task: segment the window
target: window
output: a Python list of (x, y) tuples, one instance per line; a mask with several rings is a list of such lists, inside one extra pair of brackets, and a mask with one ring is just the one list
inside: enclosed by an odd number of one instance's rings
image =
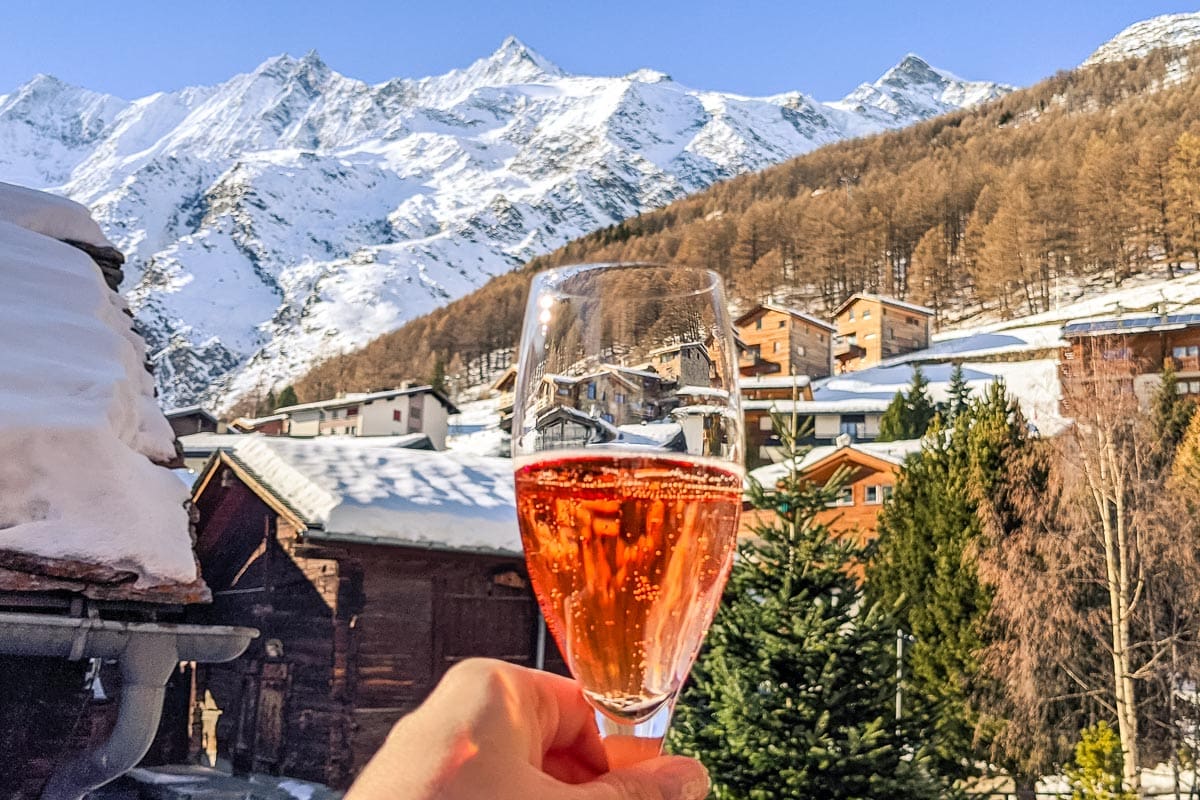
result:
[(1179, 395), (1183, 395), (1188, 393), (1188, 387), (1185, 382), (1181, 382), (1176, 384), (1176, 393)]
[(893, 486), (887, 485), (882, 487), (882, 497), (885, 502), (891, 498), (893, 493)]
[(785, 328), (788, 321), (784, 320), (780, 320), (778, 326), (780, 328)]
[(1189, 381), (1189, 392), (1192, 394), (1200, 394), (1200, 381)]
[(876, 333), (872, 332), (866, 334), (865, 339), (870, 340), (876, 338)]
[(393, 421), (398, 422), (402, 421), (402, 411), (396, 408), (393, 412)]
[(773, 345), (773, 351), (774, 353), (778, 353), (780, 349), (780, 342), (774, 342)]
[(614, 393), (614, 402), (618, 404), (624, 404), (626, 400), (625, 394), (621, 393)]
[(910, 325), (915, 326), (919, 324), (917, 319), (914, 317), (908, 317), (906, 322)]
[(1172, 348), (1172, 357), (1179, 359), (1186, 357), (1187, 353), (1186, 354), (1187, 348), (1182, 346), (1177, 346)]
[(351, 407), (347, 409), (347, 417), (357, 417), (359, 413), (359, 409), (356, 405), (355, 407)]
[[(759, 418), (759, 430), (763, 432), (769, 432), (773, 430), (773, 420), (769, 415), (765, 415)], [(1185, 391), (1187, 386), (1180, 385)]]
[(356, 426), (352, 426), (347, 431), (349, 435), (353, 436), (357, 435), (357, 428)]
[(847, 486), (840, 489), (836, 498), (826, 504), (830, 507), (844, 507), (854, 505), (853, 492), (853, 487)]
[(671, 359), (671, 354), (662, 354), (659, 359), (659, 363), (668, 363)]
[(806, 351), (804, 346), (798, 346), (796, 349), (796, 354), (801, 357), (806, 356)]
[(860, 317), (864, 320), (870, 319), (871, 314), (869, 309), (865, 309)]
[(865, 415), (861, 414), (848, 414), (840, 416), (839, 429), (839, 433), (849, 435), (852, 440), (859, 440), (865, 438), (866, 434), (866, 426)]
[(850, 310), (848, 314), (848, 321), (852, 322), (855, 321), (855, 315), (853, 310)]
[(587, 383), (587, 390), (586, 395), (588, 400), (595, 400), (597, 396), (597, 391), (595, 383)]
[(763, 322), (762, 317), (760, 317), (756, 320), (756, 324), (755, 326), (757, 330), (761, 330), (763, 326)]
[(865, 504), (872, 505), (882, 503), (882, 494), (881, 490), (883, 487), (876, 485), (865, 487)]
[(825, 340), (824, 334), (819, 333), (818, 336), (818, 340), (823, 343)]
[(1200, 356), (1200, 346), (1187, 346), (1187, 357), (1196, 357)]

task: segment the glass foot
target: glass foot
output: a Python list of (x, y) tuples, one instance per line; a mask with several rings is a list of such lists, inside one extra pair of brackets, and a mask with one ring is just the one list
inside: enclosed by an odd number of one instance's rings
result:
[(673, 711), (673, 701), (666, 703), (647, 719), (635, 724), (620, 722), (599, 711), (595, 712), (598, 729), (604, 745), (610, 769), (617, 769), (656, 757), (661, 754), (663, 740), (667, 731)]

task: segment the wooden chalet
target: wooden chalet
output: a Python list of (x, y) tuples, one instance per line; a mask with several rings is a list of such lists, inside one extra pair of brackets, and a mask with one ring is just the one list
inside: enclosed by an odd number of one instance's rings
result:
[(1200, 312), (1179, 311), (1171, 314), (1118, 316), (1075, 322), (1065, 325), (1062, 334), (1066, 342), (1059, 359), (1059, 376), (1066, 396), (1082, 391), (1089, 392), (1088, 383), (1100, 379), (1118, 379), (1128, 391), (1132, 391), (1143, 406), (1148, 405), (1161, 382), (1161, 372), (1169, 364), (1176, 373), (1178, 393), (1200, 397)]
[[(775, 485), (794, 469), (803, 480), (822, 486), (838, 475), (843, 482), (839, 498), (816, 517), (818, 521), (829, 525), (832, 531), (843, 536), (853, 536), (861, 544), (876, 539), (878, 515), (892, 491), (906, 458), (920, 450), (920, 440), (908, 440), (884, 443), (853, 443), (844, 439), (835, 445), (814, 447), (796, 463), (773, 464), (753, 471), (750, 475), (765, 486)], [(748, 509), (743, 515), (743, 531), (748, 532), (769, 513)]]
[(734, 324), (743, 347), (739, 360), (739, 372), (745, 376), (765, 375), (788, 376), (796, 374), (816, 378), (829, 376), (833, 370), (832, 354), (833, 339), (838, 329), (829, 323), (795, 309), (771, 303), (764, 303), (755, 306), (735, 320)]
[(307, 440), (249, 437), (244, 444), (217, 452), (197, 483), (193, 500), (199, 513), (197, 553), (214, 601), (204, 619), (225, 624), (254, 625), (263, 634), (240, 660), (198, 670), (194, 696), (216, 741), (193, 741), (193, 750), (209, 747), (238, 767), (345, 787), (380, 746), (394, 722), (421, 702), (451, 664), (471, 656), (490, 656), (533, 667), (566, 671), (551, 638), (547, 635), (527, 579), (512, 498), (511, 464), (507, 460), (373, 446), (369, 440), (322, 438)]
[(930, 326), (935, 313), (932, 309), (881, 295), (858, 293), (847, 299), (834, 313), (837, 336), (834, 352), (838, 373), (861, 370), (878, 364), (883, 360), (906, 353), (929, 348)]
[(200, 406), (194, 405), (165, 411), (165, 415), (176, 437), (180, 437), (200, 433), (214, 433), (223, 432), (223, 427), (219, 421), (212, 413)]

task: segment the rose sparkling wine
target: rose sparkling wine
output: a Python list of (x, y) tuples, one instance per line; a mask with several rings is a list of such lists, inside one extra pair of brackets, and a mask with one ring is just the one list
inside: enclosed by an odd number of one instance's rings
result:
[(635, 726), (672, 702), (694, 659), (719, 602), (735, 549), (742, 490), (741, 473), (727, 464), (682, 456), (583, 454), (555, 456), (525, 463), (516, 470), (519, 523), (531, 579), (549, 626), (572, 671), (592, 704), (614, 720)]
[(738, 388), (737, 351), (720, 277), (712, 271), (638, 264), (583, 264), (542, 272), (533, 277), (524, 322), (513, 397), (512, 431), (517, 515), (530, 578), (546, 621), (586, 699), (593, 709), (611, 768), (657, 756), (680, 689), (719, 603), (734, 553), (742, 493), (743, 426)]

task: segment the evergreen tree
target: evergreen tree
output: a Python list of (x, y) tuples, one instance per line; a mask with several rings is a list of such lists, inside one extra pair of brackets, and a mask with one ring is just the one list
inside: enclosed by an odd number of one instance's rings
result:
[(433, 372), (428, 382), (434, 389), (445, 392), (446, 388), (445, 382), (446, 376), (445, 363), (443, 358), (438, 357), (435, 362)]
[(298, 404), (299, 402), (296, 391), (292, 385), (287, 385), (280, 393), (272, 410), (279, 408), (283, 408)]
[(1008, 477), (1010, 465), (1030, 442), (1022, 415), (1006, 395), (1003, 383), (997, 382), (950, 422), (936, 421), (920, 452), (908, 460), (892, 495), (880, 514), (878, 552), (867, 573), (867, 593), (874, 602), (896, 607), (902, 629), (914, 638), (905, 662), (904, 701), (924, 727), (921, 737), (930, 744), (933, 769), (943, 775), (962, 778), (974, 776), (978, 764), (991, 759), (986, 736), (1003, 722), (990, 717), (975, 701), (986, 690), (986, 679), (980, 675), (977, 653), (983, 645), (983, 624), (990, 605), (990, 590), (978, 580), (973, 553), (982, 545), (983, 524), (978, 512), (981, 499), (993, 495)]
[(925, 435), (937, 412), (928, 392), (928, 382), (919, 366), (914, 366), (912, 381), (907, 392), (898, 392), (881, 418), (879, 435), (877, 440), (883, 442), (920, 438)]
[(961, 362), (954, 365), (951, 375), (948, 391), (947, 418), (952, 421), (967, 408), (970, 398), (970, 389), (966, 382)]
[[(671, 736), (673, 750), (700, 758), (710, 769), (716, 798), (767, 800), (778, 798), (914, 799), (944, 796), (925, 770), (923, 752), (908, 735), (907, 720), (895, 720), (895, 623), (883, 606), (865, 602), (860, 584), (848, 567), (866, 557), (863, 547), (846, 538), (836, 538), (816, 517), (839, 494), (840, 475), (823, 486), (806, 484), (793, 471), (775, 487), (751, 486), (752, 505), (773, 514), (740, 549), (724, 599), (691, 680), (681, 698)], [(785, 433), (785, 452), (795, 458), (794, 438)]]
[(1163, 368), (1161, 384), (1155, 395), (1152, 406), (1151, 419), (1152, 430), (1156, 436), (1151, 456), (1155, 471), (1159, 473), (1168, 468), (1174, 459), (1176, 451), (1183, 439), (1195, 411), (1195, 403), (1189, 398), (1178, 393), (1178, 382), (1172, 365), (1168, 362)]

